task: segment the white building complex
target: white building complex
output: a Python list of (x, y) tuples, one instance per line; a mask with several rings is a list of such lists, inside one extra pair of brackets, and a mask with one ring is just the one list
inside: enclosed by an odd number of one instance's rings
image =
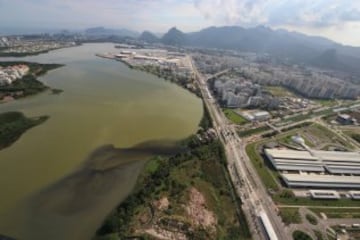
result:
[(14, 66), (4, 67), (6, 68), (0, 67), (0, 86), (2, 85), (6, 85), (10, 84), (18, 79), (19, 79), (26, 75), (29, 71), (30, 70), (28, 66), (26, 65), (12, 65)]
[(290, 187), (311, 187), (334, 188), (360, 188), (360, 153), (354, 152), (319, 151), (316, 150), (306, 151), (282, 150), (276, 149), (265, 149), (265, 154), (276, 169), (282, 172), (282, 177), (285, 183)]

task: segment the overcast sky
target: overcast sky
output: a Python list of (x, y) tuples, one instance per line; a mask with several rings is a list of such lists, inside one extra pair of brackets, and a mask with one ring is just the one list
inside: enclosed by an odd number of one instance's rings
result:
[(360, 0), (0, 0), (0, 29), (16, 28), (27, 29), (38, 29), (55, 28), (78, 29), (97, 26), (103, 26), (115, 28), (127, 28), (139, 31), (148, 30), (155, 32), (164, 32), (174, 25), (185, 32), (194, 31), (210, 26), (237, 25), (247, 27), (259, 25), (265, 25), (274, 28), (284, 28), (314, 35), (321, 35), (345, 44), (360, 46)]

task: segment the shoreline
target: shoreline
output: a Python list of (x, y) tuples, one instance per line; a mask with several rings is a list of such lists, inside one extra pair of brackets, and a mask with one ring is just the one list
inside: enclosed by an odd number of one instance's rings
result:
[[(132, 238), (147, 239), (158, 239), (169, 234), (174, 238), (188, 239), (203, 236), (207, 239), (216, 239), (226, 237), (230, 239), (250, 239), (250, 234), (244, 214), (240, 211), (234, 211), (241, 202), (234, 191), (234, 187), (227, 171), (223, 144), (208, 135), (211, 131), (212, 125), (211, 118), (201, 95), (176, 81), (169, 79), (137, 66), (133, 66), (125, 61), (116, 59), (132, 69), (154, 75), (162, 79), (173, 83), (199, 97), (203, 103), (203, 114), (198, 126), (198, 131), (180, 141), (181, 145), (186, 148), (186, 152), (165, 158), (159, 157), (147, 160), (136, 181), (136, 185), (127, 198), (118, 204), (97, 229), (94, 240), (122, 239)], [(209, 225), (203, 225), (202, 219), (196, 222), (179, 220), (187, 216), (186, 212), (179, 213), (186, 203), (177, 204), (178, 200), (189, 197), (194, 194), (204, 199), (206, 206), (201, 212), (214, 221)], [(203, 173), (206, 177), (194, 176), (192, 165), (186, 172), (188, 185), (182, 181), (172, 186), (176, 178), (172, 177), (171, 172), (180, 173), (182, 168), (189, 163), (202, 165), (197, 158), (197, 154), (203, 155), (203, 151), (208, 152), (205, 159), (209, 160), (207, 164), (210, 168), (204, 168)], [(216, 199), (222, 198), (224, 202), (220, 203), (221, 207), (211, 208), (212, 196), (208, 192), (217, 195)], [(164, 220), (178, 222), (178, 228), (173, 226), (171, 231), (164, 225)], [(170, 201), (170, 207), (157, 207), (158, 201)], [(152, 216), (147, 221), (141, 219), (150, 212)], [(139, 215), (138, 211), (148, 207), (149, 209)], [(194, 210), (205, 206), (193, 206)], [(173, 195), (174, 187), (176, 190), (175, 199)], [(231, 208), (225, 202), (231, 202)], [(171, 213), (175, 207), (177, 213)], [(197, 218), (196, 214), (189, 218)], [(214, 223), (219, 219), (222, 223)], [(159, 180), (157, 179), (159, 175), (163, 176)], [(203, 143), (202, 137), (207, 140)], [(212, 175), (215, 170), (216, 176)]]
[(52, 51), (69, 48), (80, 46), (82, 45), (81, 43), (77, 43), (77, 44), (73, 46), (69, 46), (56, 48), (46, 50), (35, 52), (26, 52), (22, 53), (18, 52), (14, 53), (15, 52), (1, 52), (0, 50), (0, 57), (5, 57), (3, 58), (10, 57), (8, 58), (12, 57), (19, 58), (33, 56), (37, 56), (43, 54), (49, 53)]
[(21, 112), (15, 111), (17, 112), (8, 112), (0, 113), (0, 151), (14, 144), (18, 140), (19, 140), (24, 133), (28, 130), (39, 125), (40, 125), (49, 119), (49, 116), (30, 117), (32, 118), (27, 117)]
[[(156, 73), (160, 71), (160, 68), (158, 66), (146, 65), (139, 66), (135, 65), (133, 65), (127, 61), (122, 58), (118, 58), (113, 55), (99, 54), (95, 54), (96, 56), (101, 58), (114, 60), (122, 63), (128, 67), (130, 69), (139, 71), (147, 73), (155, 76), (169, 82), (174, 83), (184, 89), (195, 95), (201, 99), (202, 99), (201, 96), (200, 91), (197, 86), (197, 84), (195, 88), (190, 88), (185, 86), (191, 82), (183, 83), (183, 84), (176, 80), (173, 79), (177, 77), (176, 74), (172, 73), (170, 79), (166, 77), (168, 77), (168, 76), (158, 73)], [(148, 70), (151, 66), (156, 72), (155, 72)]]
[[(205, 105), (203, 116), (198, 125), (200, 130), (181, 141), (180, 145), (185, 148), (184, 152), (167, 157), (157, 157), (147, 160), (137, 178), (135, 186), (129, 195), (114, 208), (104, 220), (97, 230), (93, 238), (94, 240), (147, 239), (161, 239), (168, 234), (174, 239), (230, 239), (251, 239), (245, 216), (236, 206), (241, 205), (241, 201), (237, 196), (227, 171), (224, 150), (222, 143), (212, 137), (205, 142), (200, 141), (198, 137), (199, 133), (207, 135), (212, 126), (211, 120)], [(188, 212), (188, 206), (194, 210), (201, 209), (198, 214), (207, 216), (209, 223), (205, 223), (193, 212)], [(168, 221), (176, 221), (178, 225), (168, 229), (168, 225), (163, 222), (164, 218)], [(193, 206), (199, 200), (191, 200), (194, 195), (198, 198), (203, 199), (201, 205)], [(216, 207), (212, 205), (213, 201), (219, 201)], [(161, 207), (162, 202), (169, 202)], [(150, 214), (145, 220), (144, 215)], [(198, 173), (199, 167), (202, 174)], [(184, 175), (184, 179), (178, 175)], [(189, 219), (197, 219), (195, 222)]]
[(34, 62), (22, 61), (0, 61), (0, 66), (4, 67), (23, 64), (29, 67), (30, 69), (28, 73), (20, 78), (16, 80), (9, 85), (0, 86), (0, 96), (3, 100), (0, 100), (0, 104), (4, 104), (8, 102), (14, 101), (19, 99), (23, 99), (30, 96), (33, 96), (46, 91), (49, 90), (54, 94), (58, 94), (64, 91), (63, 90), (52, 88), (48, 86), (38, 78), (43, 76), (51, 71), (65, 66), (64, 64), (43, 64)]

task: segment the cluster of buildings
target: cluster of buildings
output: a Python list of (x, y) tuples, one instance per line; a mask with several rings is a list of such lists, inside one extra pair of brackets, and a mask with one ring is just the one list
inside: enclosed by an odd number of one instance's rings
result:
[(263, 151), (276, 170), (278, 170), (281, 174), (282, 178), (288, 187), (319, 188), (339, 188), (360, 189), (360, 153), (356, 152), (323, 151), (317, 150), (301, 151), (282, 149), (266, 149)]
[[(192, 54), (192, 56), (196, 63), (196, 65), (200, 72), (204, 74), (215, 74), (222, 71), (226, 69), (232, 68), (240, 66), (246, 62), (241, 58), (229, 56), (213, 52), (211, 55), (207, 54), (196, 53)], [(210, 50), (207, 51), (211, 52)]]
[(0, 67), (0, 86), (7, 85), (11, 84), (12, 83), (18, 79), (20, 79), (24, 76), (29, 73), (30, 68), (26, 65), (14, 65), (12, 66), (4, 67)]
[[(185, 78), (193, 77), (192, 76), (193, 73), (191, 68), (189, 59), (184, 54), (176, 52), (170, 52), (166, 50), (160, 49), (135, 49), (120, 49), (120, 53), (114, 54), (106, 54), (110, 58), (114, 58), (122, 61), (132, 66), (156, 66), (162, 69), (170, 71), (176, 75)], [(105, 55), (98, 55), (101, 56)]]
[(336, 77), (330, 76), (320, 71), (317, 71), (313, 69), (302, 68), (295, 66), (278, 66), (268, 65), (264, 66), (258, 63), (248, 63), (247, 65), (236, 68), (240, 73), (257, 83), (267, 85), (284, 86), (297, 92), (306, 97), (312, 98), (331, 99), (337, 98), (350, 99), (357, 99), (360, 95), (360, 87), (349, 82)]
[(53, 50), (56, 49), (75, 46), (77, 44), (74, 42), (68, 42), (48, 41), (27, 41), (21, 40), (16, 44), (14, 44), (3, 50), (0, 52), (7, 53), (22, 54), (22, 53), (26, 54), (27, 53), (35, 53)]
[(360, 200), (360, 191), (351, 191), (343, 192), (343, 190), (340, 194), (338, 191), (334, 190), (315, 190), (311, 189), (313, 190), (309, 190), (309, 195), (314, 199), (340, 199), (342, 195), (343, 195), (348, 198), (350, 198), (354, 200)]
[(10, 43), (9, 42), (8, 38), (6, 37), (0, 37), (0, 47), (8, 47)]
[(73, 41), (66, 39), (62, 40), (59, 38), (54, 36), (50, 36), (46, 34), (42, 35), (38, 35), (18, 36), (6, 36), (0, 37), (0, 46), (1, 48), (0, 53), (7, 54), (29, 54), (48, 51), (61, 48), (74, 46), (77, 44)]
[(272, 116), (271, 115), (268, 111), (243, 111), (245, 112), (241, 112), (241, 116), (242, 116), (247, 120), (251, 122), (258, 121), (265, 121), (271, 119)]
[(213, 85), (213, 89), (216, 95), (220, 100), (223, 105), (230, 108), (251, 107), (255, 108), (259, 107), (269, 109), (275, 109), (280, 105), (280, 101), (268, 94), (264, 94), (260, 85), (258, 84), (254, 84), (253, 82), (240, 77), (236, 78), (232, 78), (227, 76), (224, 76), (215, 80)]
[(337, 118), (336, 119), (337, 122), (342, 125), (359, 125), (360, 121), (360, 112), (356, 111), (355, 111), (348, 114), (338, 114)]

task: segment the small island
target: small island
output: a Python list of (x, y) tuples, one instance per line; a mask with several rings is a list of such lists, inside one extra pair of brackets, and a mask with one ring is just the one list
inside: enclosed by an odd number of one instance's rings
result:
[[(45, 85), (37, 79), (40, 76), (45, 74), (49, 71), (64, 66), (60, 64), (44, 64), (25, 62), (0, 62), (0, 102), (7, 102), (12, 100), (21, 98), (39, 93), (51, 89)], [(58, 89), (54, 89), (51, 91), (55, 94), (58, 94), (62, 91)]]
[(21, 137), (21, 135), (29, 129), (45, 122), (48, 118), (48, 116), (43, 116), (30, 118), (26, 117), (23, 113), (19, 112), (7, 112), (5, 113), (0, 113), (0, 150), (10, 146)]

